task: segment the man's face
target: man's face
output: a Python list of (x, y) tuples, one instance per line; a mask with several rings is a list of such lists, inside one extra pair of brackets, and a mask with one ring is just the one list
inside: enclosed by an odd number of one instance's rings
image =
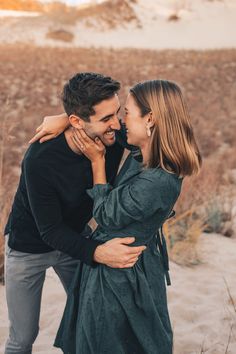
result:
[(116, 93), (112, 98), (107, 99), (94, 106), (95, 114), (90, 117), (90, 122), (84, 122), (84, 129), (87, 134), (93, 139), (99, 137), (105, 146), (109, 146), (115, 144), (115, 130), (120, 130), (120, 125), (118, 115), (120, 108), (120, 101)]

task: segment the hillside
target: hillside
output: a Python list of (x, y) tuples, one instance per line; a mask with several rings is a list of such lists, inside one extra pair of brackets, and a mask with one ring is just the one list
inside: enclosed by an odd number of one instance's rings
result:
[(98, 4), (93, 4), (89, 6), (69, 7), (62, 3), (54, 2), (42, 5), (31, 0), (0, 0), (0, 8), (9, 8), (21, 10), (28, 9), (39, 12), (38, 16), (27, 17), (25, 12), (21, 17), (14, 18), (0, 12), (0, 42), (5, 44), (14, 43), (34, 44), (40, 46), (65, 47), (90, 47), (123, 48), (158, 49), (209, 49), (236, 48), (236, 36), (232, 36), (236, 29), (236, 2), (231, 0), (219, 1), (197, 0), (172, 0), (167, 1), (159, 0), (108, 0)]
[(43, 5), (39, 2), (35, 0), (0, 0), (0, 9), (8, 10), (25, 11), (43, 11)]

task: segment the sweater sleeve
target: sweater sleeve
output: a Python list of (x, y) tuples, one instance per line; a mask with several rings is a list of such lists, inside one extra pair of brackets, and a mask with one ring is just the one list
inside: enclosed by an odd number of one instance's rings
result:
[(104, 228), (119, 229), (135, 221), (141, 221), (151, 216), (158, 211), (167, 211), (171, 208), (178, 196), (178, 190), (175, 179), (159, 169), (156, 170), (144, 171), (134, 180), (132, 184), (124, 184), (113, 189), (109, 184), (97, 184), (92, 189), (87, 191), (90, 196), (94, 199), (93, 215), (97, 223)]
[(54, 188), (50, 174), (50, 167), (35, 159), (27, 158), (24, 163), (23, 167), (24, 171), (28, 196), (30, 207), (38, 229), (43, 241), (51, 247), (55, 249), (63, 252), (90, 265), (93, 265), (93, 255), (96, 248), (100, 243), (100, 242), (81, 236), (68, 226), (66, 224), (63, 219), (61, 205), (56, 191)]

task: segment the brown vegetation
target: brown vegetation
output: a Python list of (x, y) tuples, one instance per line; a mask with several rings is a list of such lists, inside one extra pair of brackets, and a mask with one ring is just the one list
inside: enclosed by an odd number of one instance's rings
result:
[(74, 37), (74, 35), (70, 32), (63, 29), (58, 29), (60, 30), (49, 31), (46, 36), (46, 37), (50, 39), (57, 40), (65, 42), (72, 42)]
[[(1, 46), (0, 51), (0, 105), (1, 109), (0, 122), (2, 128), (4, 123), (4, 137), (1, 128), (2, 150), (2, 163), (1, 183), (3, 191), (1, 197), (1, 233), (6, 220), (6, 216), (10, 206), (10, 200), (14, 194), (18, 179), (20, 163), (28, 141), (44, 115), (56, 114), (63, 110), (58, 97), (65, 81), (77, 71), (95, 71), (110, 75), (122, 82), (122, 88), (120, 96), (123, 103), (130, 86), (139, 81), (156, 78), (166, 78), (177, 82), (183, 88), (190, 110), (196, 134), (204, 159), (204, 165), (200, 176), (185, 180), (182, 194), (176, 208), (177, 217), (190, 210), (189, 216), (178, 221), (178, 229), (169, 228), (172, 236), (172, 246), (187, 237), (188, 245), (195, 245), (192, 241), (197, 239), (197, 233), (201, 232), (209, 222), (209, 207), (216, 221), (219, 213), (214, 211), (210, 206), (216, 196), (222, 200), (230, 199), (235, 182), (231, 175), (232, 170), (236, 168), (235, 148), (236, 144), (235, 136), (236, 126), (236, 50), (229, 50), (200, 52), (190, 51), (163, 51), (121, 50), (38, 48), (31, 46)], [(221, 213), (221, 221), (224, 225), (225, 209)], [(14, 138), (9, 141), (9, 128)], [(216, 207), (220, 208), (221, 203)]]
[(173, 14), (168, 17), (168, 21), (174, 21), (175, 22), (179, 20), (180, 18), (177, 14)]

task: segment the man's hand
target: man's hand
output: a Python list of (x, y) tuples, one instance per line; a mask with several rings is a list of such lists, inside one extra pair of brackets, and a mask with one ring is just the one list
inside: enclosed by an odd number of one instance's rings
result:
[(97, 263), (101, 263), (113, 268), (126, 268), (133, 267), (141, 253), (146, 249), (146, 246), (142, 246), (134, 247), (128, 246), (135, 241), (135, 237), (127, 237), (125, 238), (115, 238), (97, 247), (94, 254), (94, 259)]

